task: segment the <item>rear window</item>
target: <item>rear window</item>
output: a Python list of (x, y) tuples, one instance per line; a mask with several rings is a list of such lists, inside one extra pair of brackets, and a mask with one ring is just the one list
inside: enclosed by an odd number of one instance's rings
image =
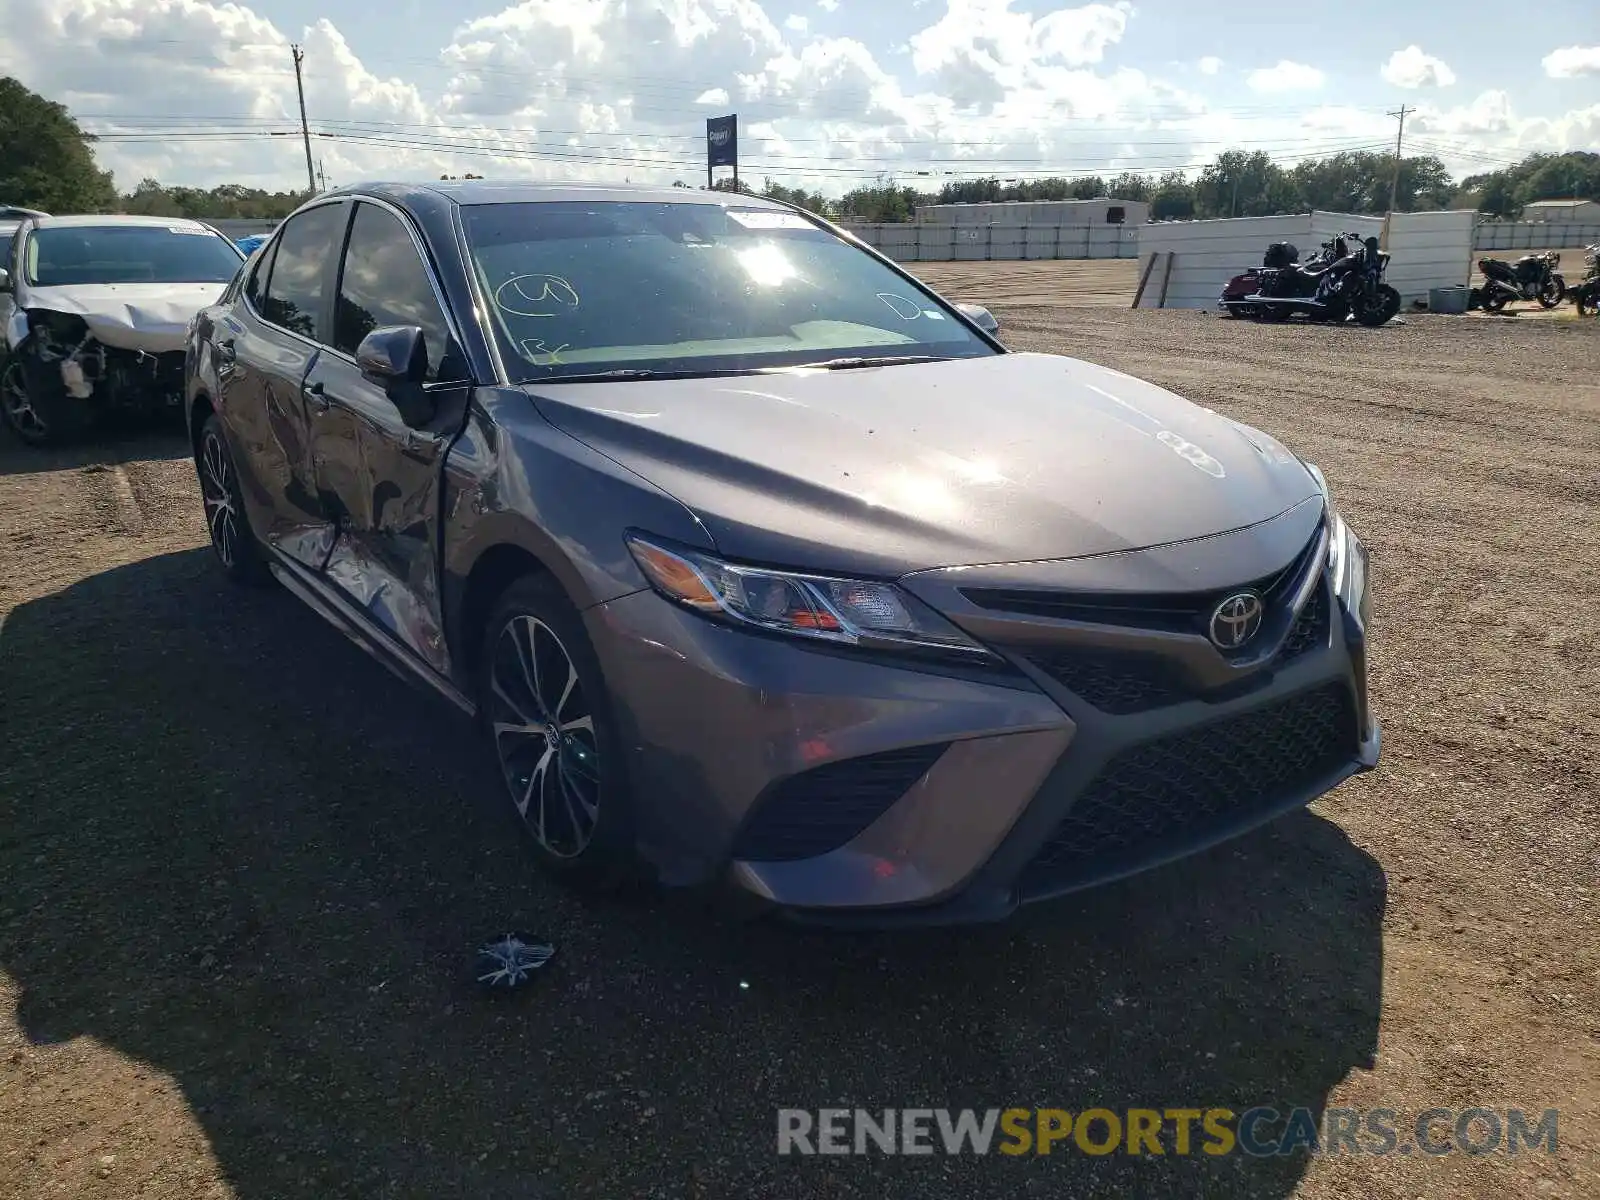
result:
[(70, 226), (37, 228), (26, 242), (26, 277), (29, 284), (40, 287), (93, 284), (144, 283), (226, 283), (232, 279), (244, 260), (230, 241), (200, 225), (176, 222), (170, 226)]

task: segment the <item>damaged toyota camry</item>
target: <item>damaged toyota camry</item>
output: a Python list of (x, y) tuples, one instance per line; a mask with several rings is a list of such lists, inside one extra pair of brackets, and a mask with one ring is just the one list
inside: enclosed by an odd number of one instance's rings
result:
[(277, 581), (402, 677), (428, 686), (475, 719), (504, 797), (537, 861), (560, 878), (596, 888), (638, 876), (745, 898), (799, 921), (844, 925), (990, 921), (1029, 903), (1129, 875), (1216, 844), (1298, 808), (1379, 760), (1379, 729), (1367, 691), (1368, 553), (1336, 509), (1323, 474), (1270, 436), (1131, 376), (1070, 357), (1008, 351), (983, 312), (955, 305), (830, 223), (774, 201), (712, 192), (448, 182), (354, 186), (322, 195), (290, 217), (192, 329), (185, 389), (195, 461), (217, 562), (238, 582)]
[(188, 322), (200, 308), (214, 302), (245, 259), (229, 239), (204, 223), (175, 219), (122, 216), (37, 217), (22, 222), (15, 232), (9, 261), (0, 261), (0, 313), (5, 339), (0, 364), (0, 415), (14, 434), (31, 445), (63, 441), (88, 432), (106, 415), (116, 412), (140, 415), (181, 412), (183, 348)]

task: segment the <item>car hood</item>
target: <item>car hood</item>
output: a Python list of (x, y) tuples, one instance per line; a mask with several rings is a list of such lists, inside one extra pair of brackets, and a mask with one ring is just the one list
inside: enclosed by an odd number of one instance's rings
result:
[(183, 349), (188, 322), (199, 310), (217, 302), (227, 283), (189, 283), (167, 284), (131, 283), (125, 284), (75, 285), (29, 288), (25, 296), (25, 307), (82, 317), (93, 337), (107, 346), (158, 353)]
[(934, 363), (833, 371), (805, 370), (712, 379), (526, 385), (542, 414), (557, 427), (664, 489), (697, 514), (721, 553), (744, 560), (889, 577), (917, 569), (1098, 555), (1199, 538), (1268, 520), (1318, 492), (1317, 484), (1298, 459), (1271, 438), (1141, 380), (1073, 358), (1015, 353)]

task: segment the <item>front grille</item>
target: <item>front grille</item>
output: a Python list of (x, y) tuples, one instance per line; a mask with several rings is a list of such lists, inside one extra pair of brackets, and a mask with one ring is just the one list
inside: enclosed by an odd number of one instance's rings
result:
[[(1214, 693), (1200, 692), (1186, 682), (1172, 661), (1146, 653), (1096, 650), (1065, 646), (1044, 648), (1034, 647), (1016, 652), (1076, 696), (1105, 713), (1122, 716), (1159, 709), (1188, 700), (1232, 698), (1266, 676), (1248, 676)], [(1328, 605), (1323, 587), (1316, 587), (1290, 630), (1273, 663), (1287, 663), (1328, 643)]]
[(846, 844), (885, 812), (925, 775), (948, 747), (948, 743), (938, 743), (837, 761), (790, 776), (772, 787), (758, 801), (735, 841), (733, 857), (741, 861), (758, 862), (792, 861), (827, 853)]
[(1347, 687), (1334, 683), (1284, 701), (1125, 750), (1113, 758), (1076, 801), (1025, 873), (1025, 886), (1058, 885), (1072, 877), (1133, 867), (1208, 840), (1228, 827), (1304, 793), (1351, 758), (1357, 747), (1354, 709)]
[(1224, 589), (1202, 592), (1124, 594), (981, 588), (962, 588), (961, 593), (968, 600), (983, 609), (1065, 620), (1168, 632), (1204, 635), (1211, 614), (1222, 599), (1238, 591), (1257, 591), (1269, 609), (1287, 603), (1305, 577), (1318, 548), (1322, 531), (1321, 525), (1291, 563), (1273, 574)]

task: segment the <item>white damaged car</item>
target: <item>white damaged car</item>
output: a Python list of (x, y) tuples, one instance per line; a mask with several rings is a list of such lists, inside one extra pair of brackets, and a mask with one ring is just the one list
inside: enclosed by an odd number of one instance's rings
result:
[(42, 216), (25, 219), (14, 232), (8, 258), (0, 260), (0, 329), (4, 329), (0, 371), (0, 417), (22, 441), (37, 445), (66, 440), (84, 433), (110, 412), (152, 413), (181, 411), (185, 337), (191, 317), (217, 300), (245, 260), (233, 242), (211, 226), (192, 220), (126, 216)]

